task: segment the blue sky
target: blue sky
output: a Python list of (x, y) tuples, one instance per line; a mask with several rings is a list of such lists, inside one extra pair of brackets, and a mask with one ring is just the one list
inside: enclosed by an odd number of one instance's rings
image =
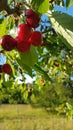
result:
[[(69, 8), (64, 7), (56, 5), (54, 8), (55, 11), (59, 11), (63, 13), (66, 13), (72, 16), (73, 16), (73, 6), (72, 6)], [(43, 27), (45, 28), (45, 24), (47, 26), (51, 25), (48, 23), (47, 24), (48, 18), (45, 14), (43, 15), (41, 16), (43, 17), (41, 17), (43, 21), (47, 22), (46, 23), (42, 23), (40, 24), (44, 25)], [(38, 30), (40, 29), (40, 25), (38, 28), (35, 29)], [(65, 1), (67, 0), (63, 0)]]
[(57, 11), (60, 11), (68, 14), (72, 16), (73, 16), (73, 6), (71, 6), (71, 7), (67, 9), (66, 7), (63, 7), (56, 5), (54, 9)]

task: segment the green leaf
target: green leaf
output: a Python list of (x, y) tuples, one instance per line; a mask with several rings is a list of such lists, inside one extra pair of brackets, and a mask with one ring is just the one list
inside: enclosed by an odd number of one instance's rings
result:
[(71, 7), (73, 4), (73, 0), (71, 0), (68, 6), (69, 7)]
[(55, 30), (59, 35), (62, 42), (67, 45), (67, 47), (71, 49), (72, 51), (73, 49), (73, 17), (72, 17), (68, 15), (63, 13), (63, 14), (60, 13), (56, 11), (57, 12), (54, 12), (50, 15), (49, 13), (48, 15)]
[(19, 57), (16, 58), (16, 59), (18, 63), (24, 70), (25, 71), (30, 75), (32, 75), (32, 69), (34, 68), (34, 64), (37, 62), (38, 58), (38, 57), (35, 47), (31, 46), (31, 48), (29, 52), (25, 53), (19, 53)]
[(21, 60), (17, 59), (16, 59), (21, 68), (23, 69), (25, 73), (28, 73), (31, 77), (32, 75), (32, 68), (27, 65), (22, 63)]
[(4, 80), (3, 84), (7, 87), (12, 87), (13, 83), (10, 81), (5, 82)]
[(14, 19), (14, 18), (11, 14), (9, 17), (8, 15), (7, 22), (7, 29), (10, 30), (14, 27), (14, 22), (15, 24)]
[(31, 4), (33, 9), (37, 11), (37, 12), (41, 14), (46, 13), (49, 9), (49, 0), (32, 0)]
[(28, 91), (26, 91), (23, 95), (24, 102), (25, 101), (27, 101), (28, 97)]
[(11, 5), (13, 2), (13, 0), (8, 0), (8, 4)]
[(7, 22), (5, 18), (2, 22), (2, 24), (0, 24), (0, 38), (4, 35), (8, 33), (7, 26)]
[(38, 55), (36, 51), (36, 48), (33, 46), (31, 46), (31, 48), (29, 52), (25, 53), (21, 53), (19, 54), (21, 59), (23, 63), (31, 67), (33, 67), (35, 63), (36, 63), (38, 59)]
[(0, 38), (4, 35), (8, 34), (9, 30), (11, 30), (14, 26), (14, 17), (12, 16), (8, 16), (10, 17), (6, 18), (3, 20), (2, 21), (0, 25)]
[(70, 1), (71, 0), (66, 0), (66, 7), (69, 7)]
[(40, 66), (37, 65), (39, 64), (35, 64), (35, 70), (36, 70), (43, 75), (45, 79), (51, 81), (52, 83), (52, 79), (48, 76), (47, 72), (43, 70)]

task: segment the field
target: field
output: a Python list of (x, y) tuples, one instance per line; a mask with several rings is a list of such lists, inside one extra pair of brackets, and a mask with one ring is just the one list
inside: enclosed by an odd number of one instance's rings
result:
[(29, 105), (0, 105), (0, 130), (73, 130), (73, 120), (68, 120), (63, 116), (56, 115), (51, 113), (47, 113), (44, 109), (40, 108), (33, 108)]

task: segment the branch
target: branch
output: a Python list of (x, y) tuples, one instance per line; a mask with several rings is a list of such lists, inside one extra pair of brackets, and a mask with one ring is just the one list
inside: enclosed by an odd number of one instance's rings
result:
[(20, 6), (15, 6), (15, 8), (13, 9), (10, 8), (8, 4), (7, 0), (0, 0), (0, 12), (4, 10), (9, 14), (7, 15), (14, 14), (20, 15)]
[(5, 9), (5, 8), (7, 5), (7, 0), (0, 0), (0, 12)]

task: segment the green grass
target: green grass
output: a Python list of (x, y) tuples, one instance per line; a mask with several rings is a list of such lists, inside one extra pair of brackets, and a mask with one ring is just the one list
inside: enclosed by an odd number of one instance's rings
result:
[(44, 109), (40, 108), (33, 108), (29, 105), (0, 105), (0, 130), (73, 130), (73, 120), (68, 120), (64, 117), (62, 116), (58, 116), (54, 114), (50, 113), (47, 113)]

